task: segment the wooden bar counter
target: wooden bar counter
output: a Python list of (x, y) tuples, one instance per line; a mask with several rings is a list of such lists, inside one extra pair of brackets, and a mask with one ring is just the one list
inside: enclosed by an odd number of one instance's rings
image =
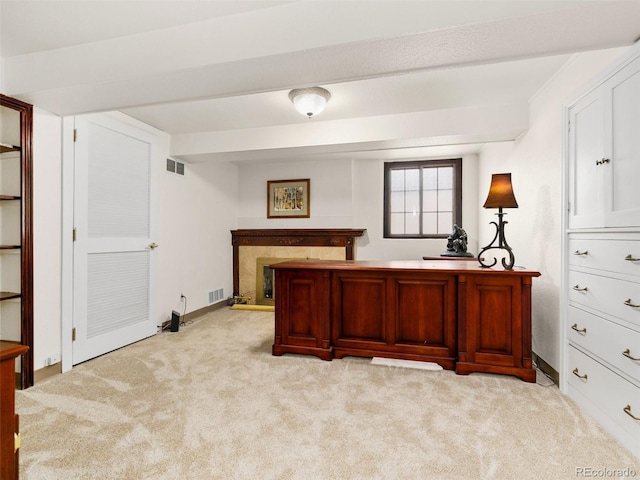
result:
[(535, 271), (483, 268), (476, 262), (462, 262), (454, 260), (398, 261), (359, 261), (301, 260), (278, 263), (270, 266), (275, 270), (275, 336), (272, 351), (273, 355), (292, 353), (315, 355), (325, 360), (347, 356), (385, 357), (434, 362), (459, 374), (482, 372), (513, 375), (532, 383), (536, 376), (532, 363), (531, 334), (531, 296), (532, 278), (541, 275)]

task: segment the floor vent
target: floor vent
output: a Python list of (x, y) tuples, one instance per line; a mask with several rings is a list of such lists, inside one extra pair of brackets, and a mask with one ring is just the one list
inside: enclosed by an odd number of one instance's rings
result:
[(208, 295), (209, 298), (208, 303), (211, 304), (216, 303), (222, 300), (224, 300), (224, 292), (222, 288), (212, 291), (210, 291)]

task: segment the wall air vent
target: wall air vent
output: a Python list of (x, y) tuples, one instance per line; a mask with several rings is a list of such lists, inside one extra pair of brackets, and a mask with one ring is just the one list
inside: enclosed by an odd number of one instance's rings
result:
[(211, 304), (216, 303), (222, 300), (224, 300), (224, 295), (223, 288), (219, 288), (221, 289), (214, 290), (209, 292), (208, 297), (208, 303)]
[(184, 163), (177, 160), (170, 158), (166, 158), (166, 169), (168, 172), (183, 176), (184, 176), (185, 172), (185, 167)]

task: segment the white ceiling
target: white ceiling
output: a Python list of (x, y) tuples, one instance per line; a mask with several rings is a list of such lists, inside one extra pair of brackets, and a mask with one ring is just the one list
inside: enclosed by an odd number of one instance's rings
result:
[[(56, 1), (0, 0), (0, 54), (3, 58), (3, 91), (61, 116), (117, 109), (173, 135), (172, 153), (186, 161), (216, 160), (249, 161), (316, 158), (410, 158), (426, 155), (456, 155), (476, 151), (483, 142), (511, 139), (522, 132), (528, 102), (575, 52), (631, 45), (640, 35), (640, 0), (496, 1), (317, 0), (301, 1)], [(295, 112), (287, 96), (290, 88), (318, 85), (330, 90), (333, 97), (322, 114), (309, 120)], [(505, 120), (483, 128), (464, 125), (463, 118), (501, 115)], [(443, 111), (449, 123), (461, 126), (444, 128)]]

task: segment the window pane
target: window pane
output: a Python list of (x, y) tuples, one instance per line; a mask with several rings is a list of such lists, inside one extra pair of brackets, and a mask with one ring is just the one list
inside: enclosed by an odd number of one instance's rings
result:
[(419, 225), (419, 214), (405, 213), (405, 234), (420, 234)]
[(438, 190), (438, 210), (441, 212), (445, 211), (448, 212), (453, 212), (453, 190)]
[(453, 167), (441, 167), (437, 169), (438, 171), (438, 189), (453, 189)]
[(397, 170), (391, 170), (391, 191), (403, 191), (405, 188), (404, 171), (402, 168)]
[(405, 233), (404, 228), (404, 213), (392, 213), (391, 216), (391, 227), (390, 225), (391, 234), (400, 235)]
[(423, 190), (437, 190), (437, 181), (438, 173), (436, 168), (423, 168)]
[(462, 219), (458, 217), (461, 199), (459, 168), (463, 165), (461, 159), (449, 159), (445, 160), (428, 160), (401, 162), (385, 162), (385, 203), (384, 233), (385, 237), (402, 236), (446, 237), (451, 231), (454, 223), (461, 224)]
[(411, 213), (417, 214), (420, 210), (419, 195), (419, 191), (407, 191), (405, 196), (406, 200), (406, 207), (405, 211)]
[(420, 186), (420, 177), (418, 169), (405, 169), (406, 189), (407, 191), (414, 190), (419, 190)]
[(446, 233), (450, 233), (453, 229), (453, 217), (452, 213), (440, 213), (438, 216), (438, 233), (442, 234)]
[(391, 202), (390, 207), (392, 212), (405, 212), (405, 197), (404, 192), (391, 192)]
[(435, 234), (439, 233), (437, 230), (437, 213), (423, 213), (423, 234)]
[(427, 191), (423, 192), (423, 212), (436, 212), (438, 209), (438, 192), (434, 190), (435, 191)]

